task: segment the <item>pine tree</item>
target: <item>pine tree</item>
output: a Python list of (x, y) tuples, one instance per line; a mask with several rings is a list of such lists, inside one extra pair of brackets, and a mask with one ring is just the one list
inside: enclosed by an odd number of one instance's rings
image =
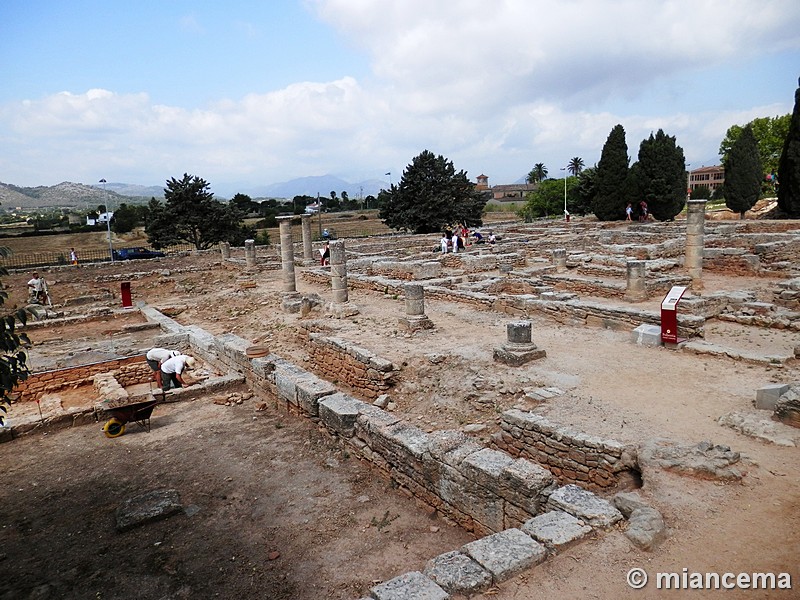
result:
[(746, 211), (752, 208), (758, 199), (760, 194), (763, 175), (761, 161), (756, 140), (751, 125), (747, 125), (731, 148), (725, 163), (725, 174), (724, 191), (726, 206), (731, 210), (738, 213), (743, 220)]
[(795, 91), (795, 101), (788, 134), (785, 140), (779, 164), (778, 175), (778, 205), (780, 209), (792, 218), (800, 218), (800, 87)]
[(378, 199), (382, 200), (380, 217), (386, 225), (394, 229), (410, 231), (417, 233), (429, 233), (441, 231), (447, 226), (462, 224), (471, 227), (482, 225), (482, 211), (487, 201), (468, 179), (463, 170), (456, 173), (452, 162), (440, 155), (436, 156), (430, 151), (426, 150), (412, 160), (411, 164), (406, 168), (398, 185), (392, 187), (390, 192), (382, 192)]
[(629, 158), (627, 152), (624, 128), (619, 123), (612, 130), (608, 137), (601, 154), (601, 158), (597, 166), (594, 181), (595, 194), (592, 205), (592, 210), (599, 220), (603, 221), (612, 220), (622, 220), (625, 216), (624, 188), (628, 173)]
[(676, 137), (665, 134), (660, 128), (655, 135), (651, 134), (648, 139), (642, 141), (639, 148), (637, 185), (643, 199), (647, 202), (649, 211), (658, 221), (671, 220), (684, 209), (686, 201), (686, 189), (687, 185), (685, 160), (683, 149), (676, 144)]

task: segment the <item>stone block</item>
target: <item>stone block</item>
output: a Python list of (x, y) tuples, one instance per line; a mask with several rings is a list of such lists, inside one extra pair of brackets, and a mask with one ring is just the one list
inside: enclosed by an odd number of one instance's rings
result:
[(758, 409), (774, 411), (778, 400), (782, 394), (788, 391), (790, 386), (787, 384), (769, 384), (759, 388), (756, 392), (755, 407)]
[(370, 591), (374, 600), (446, 600), (450, 598), (449, 594), (426, 576), (419, 572), (409, 572), (374, 587)]
[(502, 582), (527, 569), (545, 560), (547, 553), (545, 547), (519, 529), (511, 528), (469, 543), (462, 547), (461, 551), (471, 557), (484, 568), (491, 573), (495, 583)]
[(354, 434), (355, 424), (361, 407), (366, 406), (365, 403), (342, 393), (336, 393), (321, 399), (318, 406), (320, 419), (327, 428), (344, 437), (350, 437)]
[(625, 535), (638, 547), (647, 551), (652, 550), (666, 538), (666, 526), (660, 512), (651, 507), (636, 508), (631, 514)]
[(505, 469), (511, 465), (515, 461), (512, 457), (505, 453), (487, 448), (471, 454), (463, 460), (459, 469), (464, 476), (474, 482), (488, 489), (496, 489), (500, 482)]
[(468, 556), (458, 551), (452, 551), (440, 555), (428, 561), (423, 573), (448, 593), (470, 596), (488, 589), (492, 583), (492, 575)]
[(658, 325), (642, 324), (634, 329), (632, 333), (632, 341), (638, 345), (653, 347), (662, 345), (661, 334), (661, 329)]
[(122, 533), (135, 527), (166, 518), (182, 511), (179, 493), (175, 490), (155, 490), (126, 500), (116, 511), (116, 529)]
[(579, 541), (592, 531), (592, 528), (572, 515), (558, 510), (541, 514), (527, 521), (522, 525), (521, 530), (550, 549), (556, 551), (562, 550)]
[(622, 514), (609, 502), (574, 484), (570, 484), (553, 491), (548, 500), (548, 507), (552, 509), (566, 512), (586, 522), (595, 527), (607, 528), (622, 519)]
[(296, 390), (298, 405), (308, 414), (314, 416), (318, 416), (318, 405), (319, 399), (337, 392), (336, 386), (331, 383), (310, 374), (308, 376), (296, 382)]

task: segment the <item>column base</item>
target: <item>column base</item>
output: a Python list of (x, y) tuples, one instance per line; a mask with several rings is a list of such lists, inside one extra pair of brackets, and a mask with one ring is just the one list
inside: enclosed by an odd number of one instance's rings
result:
[(504, 345), (503, 347), (494, 349), (493, 356), (494, 361), (498, 362), (511, 366), (521, 366), (526, 363), (546, 357), (546, 351), (537, 348), (535, 344), (531, 344), (527, 350), (521, 347), (529, 345), (515, 344), (513, 346), (509, 345)]
[(398, 319), (398, 328), (401, 330), (412, 333), (417, 331), (424, 330), (433, 329), (435, 326), (431, 320), (425, 315), (419, 316), (411, 316)]
[(327, 312), (337, 319), (346, 318), (360, 314), (360, 311), (357, 306), (348, 302), (344, 303), (338, 303), (332, 302), (327, 307)]

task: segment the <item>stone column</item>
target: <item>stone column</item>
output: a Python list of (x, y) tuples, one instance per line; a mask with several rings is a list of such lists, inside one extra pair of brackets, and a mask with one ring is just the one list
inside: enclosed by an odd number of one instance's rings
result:
[(244, 248), (246, 268), (249, 270), (254, 268), (256, 263), (255, 242), (253, 239), (246, 239)]
[(425, 314), (424, 307), (424, 287), (419, 284), (405, 284), (404, 288), (406, 312), (406, 317), (399, 319), (399, 327), (407, 331), (412, 332), (422, 329), (431, 329), (434, 325)]
[(625, 300), (632, 302), (639, 302), (647, 299), (646, 284), (646, 270), (645, 268), (646, 262), (641, 260), (627, 260), (627, 284), (625, 296)]
[(347, 277), (346, 256), (344, 240), (336, 240), (329, 243), (330, 255), (331, 281), (333, 296), (333, 300), (329, 308), (330, 312), (339, 318), (358, 314), (359, 310), (348, 302), (348, 290)]
[(530, 321), (515, 321), (507, 324), (507, 342), (500, 348), (495, 349), (493, 355), (494, 360), (511, 366), (520, 366), (528, 362), (546, 357), (546, 352), (537, 348), (531, 337), (532, 325)]
[(706, 200), (702, 199), (688, 200), (687, 211), (687, 217), (685, 255), (685, 266), (692, 280), (692, 291), (698, 291), (703, 289), (702, 274), (704, 247), (704, 229)]
[(293, 217), (289, 216), (277, 217), (279, 224), (279, 228), (283, 281), (283, 291), (287, 293), (296, 293), (296, 284), (294, 258), (292, 240), (291, 224)]
[(221, 242), (220, 245), (221, 255), (223, 260), (228, 260), (230, 257), (230, 243), (228, 242)]
[(345, 246), (343, 240), (337, 240), (329, 243), (330, 253), (331, 279), (333, 294), (333, 302), (338, 304), (348, 302), (347, 276)]
[(313, 257), (311, 223), (311, 214), (303, 214), (301, 217), (302, 239), (303, 247), (303, 255), (304, 263), (306, 266), (310, 266), (316, 263)]
[(565, 272), (567, 269), (567, 253), (566, 249), (554, 249), (552, 252), (553, 262), (558, 273)]

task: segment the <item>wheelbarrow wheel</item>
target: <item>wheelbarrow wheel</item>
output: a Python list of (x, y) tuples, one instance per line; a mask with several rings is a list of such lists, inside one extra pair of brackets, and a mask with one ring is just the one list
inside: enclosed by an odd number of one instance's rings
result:
[(125, 430), (125, 424), (116, 418), (112, 418), (106, 422), (103, 428), (104, 435), (109, 438), (113, 438), (121, 436)]

